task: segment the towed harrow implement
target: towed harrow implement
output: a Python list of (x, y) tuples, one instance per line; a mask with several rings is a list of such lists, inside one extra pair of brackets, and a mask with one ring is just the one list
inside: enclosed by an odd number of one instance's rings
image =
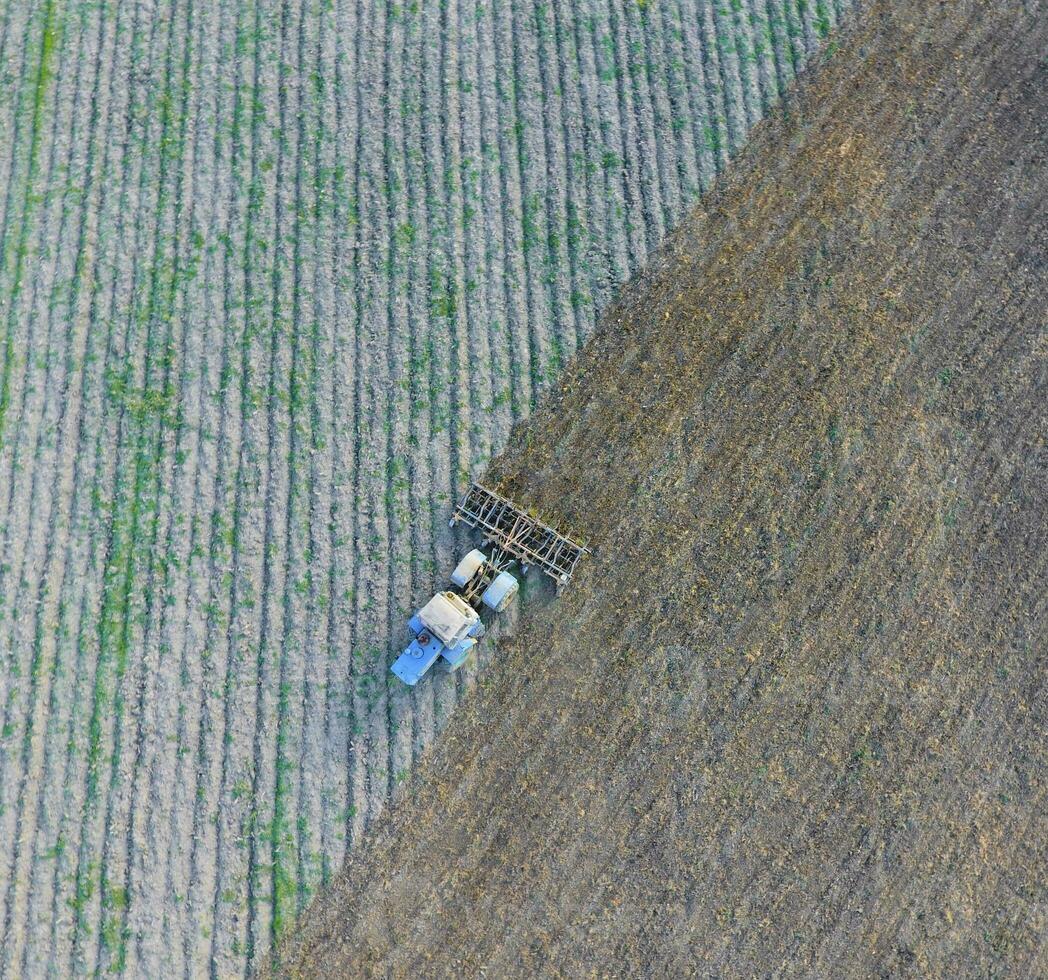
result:
[(447, 671), (460, 667), (486, 630), (478, 612), (483, 606), (497, 613), (508, 607), (518, 593), (519, 580), (507, 570), (516, 561), (524, 574), (534, 566), (557, 581), (558, 592), (569, 582), (577, 564), (587, 549), (494, 491), (474, 482), (455, 510), (449, 525), (461, 522), (482, 532), (486, 550), (472, 549), (459, 563), (450, 577), (454, 589), (438, 593), (408, 621), (413, 638), (391, 667), (393, 673), (411, 687), (441, 658)]

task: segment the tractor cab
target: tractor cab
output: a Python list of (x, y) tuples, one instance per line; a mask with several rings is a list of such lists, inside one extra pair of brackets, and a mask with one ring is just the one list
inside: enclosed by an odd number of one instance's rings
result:
[(479, 621), (479, 616), (476, 610), (471, 606), (458, 594), (450, 591), (438, 593), (424, 606), (417, 613), (423, 627), (429, 629), (445, 646), (454, 647), (467, 637)]

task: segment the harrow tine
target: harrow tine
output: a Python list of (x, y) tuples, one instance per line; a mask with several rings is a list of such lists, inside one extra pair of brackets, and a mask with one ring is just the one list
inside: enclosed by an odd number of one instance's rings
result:
[(587, 549), (495, 492), (474, 481), (455, 511), (454, 521), (462, 520), (471, 526), (481, 529), (497, 547), (523, 564), (540, 568), (562, 585), (569, 580), (580, 557)]

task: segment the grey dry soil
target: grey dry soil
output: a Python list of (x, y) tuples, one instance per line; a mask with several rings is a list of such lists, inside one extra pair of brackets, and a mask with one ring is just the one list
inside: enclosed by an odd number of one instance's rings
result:
[(288, 975), (1017, 976), (1048, 975), (1048, 759), (1046, 755), (1046, 312), (1048, 308), (1048, 15), (1036, 2), (877, 3), (837, 52), (814, 71), (608, 316), (543, 408), (519, 429), (489, 476), (507, 491), (586, 535), (595, 552), (562, 598), (530, 609), (405, 796), (316, 903), (281, 959)]

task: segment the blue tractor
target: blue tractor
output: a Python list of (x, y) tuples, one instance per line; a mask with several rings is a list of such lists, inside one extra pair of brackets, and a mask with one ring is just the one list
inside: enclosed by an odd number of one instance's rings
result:
[(470, 551), (457, 565), (450, 579), (455, 589), (437, 593), (408, 620), (413, 638), (390, 669), (402, 681), (412, 687), (439, 659), (446, 670), (455, 670), (463, 664), (486, 630), (478, 611), (484, 607), (497, 614), (509, 606), (519, 590), (519, 581), (507, 568), (516, 561), (524, 575), (534, 566), (554, 578), (560, 588), (567, 584), (579, 559), (587, 549), (551, 528), (504, 497), (474, 482), (451, 518), (451, 527), (460, 521), (483, 531), (489, 546), (487, 554), (478, 548)]

